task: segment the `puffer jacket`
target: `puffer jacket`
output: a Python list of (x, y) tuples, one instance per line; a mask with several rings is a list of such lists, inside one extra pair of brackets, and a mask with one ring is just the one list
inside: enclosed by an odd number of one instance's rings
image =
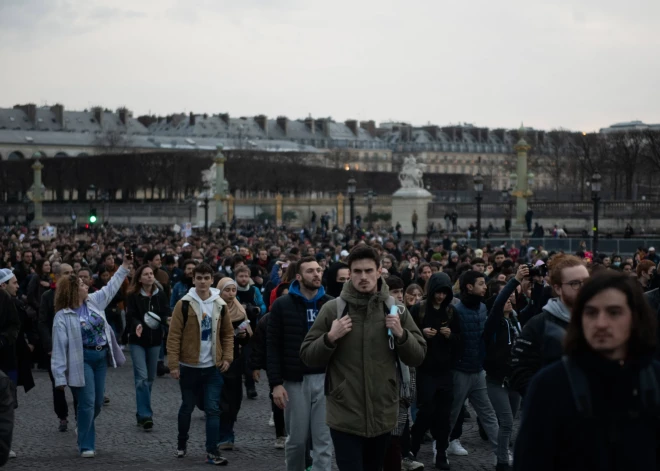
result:
[(333, 321), (337, 319), (337, 301), (333, 300), (324, 305), (301, 347), (300, 357), (307, 366), (314, 368), (326, 368), (326, 422), (331, 429), (363, 437), (374, 437), (392, 432), (396, 426), (399, 409), (399, 387), (397, 357), (406, 365), (416, 367), (422, 363), (426, 350), (426, 344), (421, 333), (407, 310), (401, 306), (400, 321), (404, 330), (402, 338), (394, 340), (394, 350), (391, 349), (385, 325), (386, 312), (385, 304), (389, 297), (389, 290), (386, 284), (379, 279), (379, 290), (373, 294), (359, 293), (349, 281), (344, 286), (340, 297), (348, 304), (348, 314), (352, 321), (352, 331), (332, 345), (327, 337)]
[(483, 362), (485, 358), (485, 343), (483, 338), (483, 334), (487, 318), (487, 310), (485, 304), (479, 302), (476, 306), (472, 307), (474, 301), (471, 301), (468, 307), (465, 298), (469, 298), (469, 296), (464, 296), (464, 300), (456, 304), (455, 308), (459, 315), (461, 326), (461, 335), (463, 346), (462, 355), (458, 358), (453, 367), (454, 370), (461, 371), (465, 373), (480, 373), (483, 369)]
[[(142, 290), (139, 292), (129, 294), (126, 299), (127, 313), (126, 311), (127, 323), (127, 329), (129, 329), (129, 344), (139, 345), (145, 348), (160, 346), (163, 339), (163, 331), (162, 326), (167, 326), (167, 319), (170, 317), (171, 313), (167, 296), (164, 291), (154, 286), (155, 291), (150, 297)], [(144, 317), (145, 313), (151, 311), (160, 317), (161, 321), (159, 326), (154, 329), (150, 328), (144, 321)], [(139, 338), (135, 333), (138, 325), (142, 325), (143, 330), (142, 334)]]

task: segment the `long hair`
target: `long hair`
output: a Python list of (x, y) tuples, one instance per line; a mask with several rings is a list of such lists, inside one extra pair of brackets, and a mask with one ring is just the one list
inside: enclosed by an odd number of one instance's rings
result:
[(582, 319), (585, 306), (591, 299), (607, 289), (615, 289), (623, 293), (626, 297), (627, 303), (632, 313), (632, 320), (631, 333), (628, 342), (628, 356), (637, 357), (655, 353), (657, 340), (656, 336), (657, 328), (657, 321), (656, 316), (646, 300), (640, 284), (633, 277), (611, 270), (603, 270), (587, 280), (579, 292), (574, 306), (564, 343), (566, 355), (575, 355), (591, 350), (586, 340), (584, 333)]
[(54, 305), (55, 313), (63, 309), (74, 309), (80, 306), (79, 283), (79, 278), (75, 275), (71, 275), (64, 277), (62, 277), (58, 280), (55, 295), (55, 307)]
[(140, 280), (143, 271), (147, 268), (152, 269), (148, 264), (144, 264), (137, 269), (132, 279), (127, 291), (127, 295), (135, 293), (139, 293), (142, 288), (142, 284)]

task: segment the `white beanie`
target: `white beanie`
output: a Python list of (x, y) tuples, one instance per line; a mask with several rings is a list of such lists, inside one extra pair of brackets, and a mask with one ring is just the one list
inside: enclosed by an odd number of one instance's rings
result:
[(6, 283), (14, 277), (14, 275), (11, 269), (0, 269), (0, 284)]

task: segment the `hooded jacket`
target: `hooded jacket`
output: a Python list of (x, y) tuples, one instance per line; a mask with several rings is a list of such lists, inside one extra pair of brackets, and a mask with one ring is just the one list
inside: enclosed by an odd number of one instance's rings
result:
[[(132, 293), (127, 296), (126, 301), (127, 309), (126, 313), (127, 321), (127, 327), (129, 330), (129, 344), (133, 344), (148, 348), (156, 346), (160, 346), (163, 339), (163, 330), (161, 326), (167, 326), (167, 319), (171, 313), (167, 296), (164, 291), (158, 288), (154, 285), (154, 291), (150, 297), (142, 288), (139, 292)], [(160, 325), (155, 329), (150, 328), (144, 321), (144, 317), (145, 313), (150, 311), (159, 316), (161, 320)], [(142, 334), (139, 338), (135, 332), (138, 325), (142, 325)]]
[[(444, 273), (436, 273), (429, 279), (427, 299), (412, 307), (410, 312), (422, 335), (425, 328), (432, 328), (439, 332), (432, 338), (424, 337), (427, 344), (427, 351), (424, 361), (418, 369), (418, 375), (436, 377), (450, 375), (450, 368), (460, 354), (461, 344), (461, 335), (460, 320), (457, 313), (452, 305), (453, 298), (451, 278)], [(438, 310), (433, 307), (433, 301), (435, 293), (444, 291), (447, 295)], [(447, 327), (452, 331), (448, 339), (438, 331), (443, 327)]]
[(563, 341), (570, 318), (570, 312), (564, 303), (558, 298), (551, 298), (543, 308), (541, 313), (529, 320), (524, 327), (520, 336), (515, 343), (511, 360), (512, 371), (511, 386), (523, 395), (532, 377), (543, 367), (561, 358), (563, 351)]
[(399, 408), (399, 390), (397, 356), (407, 366), (417, 366), (422, 363), (426, 350), (426, 343), (406, 308), (401, 307), (400, 321), (404, 331), (402, 337), (394, 340), (394, 351), (390, 348), (385, 321), (385, 304), (390, 295), (386, 283), (378, 280), (379, 290), (372, 294), (359, 293), (350, 282), (345, 284), (340, 297), (346, 302), (353, 329), (333, 345), (329, 341), (327, 336), (332, 324), (337, 318), (337, 301), (331, 301), (323, 306), (312, 328), (307, 334), (300, 350), (300, 357), (305, 364), (313, 368), (326, 368), (326, 422), (331, 429), (363, 437), (376, 437), (392, 431), (396, 427)]
[(315, 297), (309, 301), (302, 295), (298, 281), (294, 281), (290, 286), (289, 293), (277, 299), (272, 305), (268, 323), (267, 336), (267, 371), (269, 383), (271, 387), (282, 385), (284, 381), (302, 381), (304, 376), (310, 374), (321, 374), (325, 371), (323, 367), (309, 368), (300, 359), (300, 349), (304, 339), (315, 320), (322, 306), (332, 299), (321, 286)]
[[(172, 315), (167, 341), (168, 363), (170, 370), (176, 370), (180, 368), (180, 363), (191, 366), (199, 365), (202, 347), (201, 343), (202, 327), (202, 306), (210, 303), (212, 308), (211, 317), (211, 333), (212, 337), (211, 354), (216, 367), (220, 367), (223, 361), (233, 362), (234, 334), (230, 317), (227, 312), (226, 304), (220, 296), (219, 290), (210, 287), (211, 296), (203, 302), (197, 295), (194, 287), (189, 292), (177, 303)], [(188, 319), (184, 324), (184, 316), (182, 306), (184, 301), (189, 302)]]
[(340, 269), (347, 269), (348, 265), (343, 262), (335, 262), (327, 269), (324, 275), (325, 279), (326, 293), (331, 296), (335, 298), (340, 296), (344, 283), (336, 282), (337, 274)]

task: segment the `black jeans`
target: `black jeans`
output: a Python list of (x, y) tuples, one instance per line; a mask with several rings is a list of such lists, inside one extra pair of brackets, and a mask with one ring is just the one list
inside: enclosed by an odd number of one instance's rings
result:
[(464, 404), (458, 417), (455, 425), (450, 435), (450, 441), (457, 440), (461, 438), (463, 429), (465, 409), (465, 405)]
[(339, 471), (381, 471), (383, 467), (386, 451), (392, 434), (388, 433), (375, 437), (367, 438), (330, 429), (335, 452), (335, 457)]
[(453, 384), (444, 377), (420, 376), (417, 379), (418, 393), (417, 400), (418, 408), (416, 420), (411, 429), (411, 452), (416, 455), (421, 445), (425, 432), (430, 429), (432, 437), (436, 440), (437, 450), (446, 450), (450, 433), (450, 417), (453, 398)]
[(272, 387), (269, 397), (270, 397), (271, 405), (271, 409), (273, 413), (276, 434), (276, 438), (282, 437), (286, 437), (285, 425), (284, 418), (284, 411), (281, 409), (274, 403), (272, 393)]
[[(55, 388), (54, 378), (50, 369), (48, 369), (50, 379), (52, 384), (53, 396), (54, 410), (57, 416), (61, 420), (68, 420), (68, 406), (66, 398), (65, 390)], [(73, 406), (74, 412), (77, 418), (77, 400), (75, 395), (73, 395)]]

